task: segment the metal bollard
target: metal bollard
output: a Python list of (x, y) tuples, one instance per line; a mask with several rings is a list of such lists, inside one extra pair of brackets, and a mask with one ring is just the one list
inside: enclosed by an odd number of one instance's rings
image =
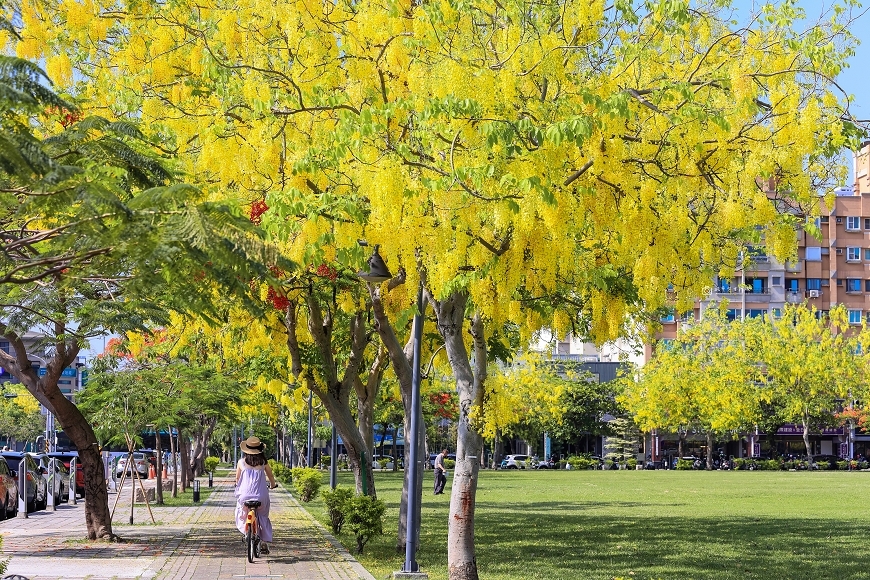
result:
[(19, 463), (18, 470), (19, 504), (18, 517), (24, 518), (28, 518), (27, 507), (27, 483), (26, 472), (25, 457), (22, 457)]
[(193, 484), (193, 502), (198, 503), (200, 500), (200, 483), (198, 479), (194, 479)]
[(48, 481), (50, 484), (51, 489), (46, 488), (47, 497), (46, 502), (47, 507), (49, 507), (51, 511), (56, 511), (56, 504), (55, 487), (58, 483), (58, 479), (59, 473), (56, 471), (56, 467), (54, 463), (55, 459), (51, 458), (49, 461), (48, 469), (49, 473)]
[(77, 505), (76, 495), (78, 490), (77, 489), (77, 461), (74, 456), (70, 461), (70, 482), (69, 486), (70, 490), (70, 498), (69, 503), (73, 505)]
[(211, 472), (208, 472), (208, 487), (211, 488), (213, 487), (213, 472), (209, 471)]

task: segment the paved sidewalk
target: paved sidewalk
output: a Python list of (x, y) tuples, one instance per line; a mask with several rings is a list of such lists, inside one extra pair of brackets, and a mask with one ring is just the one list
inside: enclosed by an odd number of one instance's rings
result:
[[(18, 518), (0, 522), (3, 559), (10, 558), (6, 574), (19, 574), (33, 580), (98, 580), (121, 579), (178, 580), (256, 578), (279, 578), (305, 580), (375, 580), (372, 576), (327, 534), (326, 530), (311, 518), (288, 492), (281, 488), (272, 492), (271, 515), (275, 535), (270, 554), (250, 564), (246, 561), (243, 541), (233, 522), (234, 504), (232, 478), (215, 481), (215, 489), (204, 503), (191, 507), (151, 507), (158, 525), (153, 525), (144, 504), (135, 504), (134, 526), (128, 525), (130, 509), (129, 491), (121, 496), (114, 518), (113, 530), (126, 541), (119, 543), (85, 542), (84, 506), (81, 500), (77, 506), (63, 504), (54, 511), (33, 512), (28, 519)], [(117, 496), (110, 492), (109, 509)]]

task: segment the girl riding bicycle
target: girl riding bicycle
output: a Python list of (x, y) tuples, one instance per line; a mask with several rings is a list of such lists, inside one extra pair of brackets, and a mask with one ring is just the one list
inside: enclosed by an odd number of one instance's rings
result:
[(257, 511), (258, 517), (261, 553), (269, 554), (268, 542), (272, 542), (272, 526), (269, 517), (269, 511), (270, 503), (268, 490), (277, 487), (271, 468), (267, 463), (264, 453), (265, 446), (257, 437), (251, 436), (240, 444), (240, 448), (243, 454), (237, 465), (235, 483), (236, 487), (235, 492), (237, 503), (235, 513), (236, 526), (244, 535), (247, 509), (244, 505), (245, 501), (256, 500), (262, 502)]

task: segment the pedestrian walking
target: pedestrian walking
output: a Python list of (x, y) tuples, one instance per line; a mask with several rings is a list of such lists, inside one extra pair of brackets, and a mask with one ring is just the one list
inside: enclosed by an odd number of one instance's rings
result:
[(434, 489), (434, 495), (442, 494), (446, 483), (446, 470), (444, 466), (444, 459), (447, 453), (447, 449), (445, 447), (436, 457), (434, 467), (435, 474)]

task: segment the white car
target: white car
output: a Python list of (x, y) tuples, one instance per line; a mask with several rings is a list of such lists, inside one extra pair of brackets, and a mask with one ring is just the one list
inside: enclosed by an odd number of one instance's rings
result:
[(502, 461), (500, 465), (500, 469), (525, 469), (530, 459), (528, 455), (518, 454), (514, 454), (512, 455), (507, 455)]
[[(147, 478), (149, 473), (149, 462), (144, 453), (134, 452), (133, 455), (133, 464), (140, 477)], [(119, 458), (116, 468), (116, 477), (120, 478), (125, 471), (129, 471), (127, 463), (129, 455), (125, 455)]]

